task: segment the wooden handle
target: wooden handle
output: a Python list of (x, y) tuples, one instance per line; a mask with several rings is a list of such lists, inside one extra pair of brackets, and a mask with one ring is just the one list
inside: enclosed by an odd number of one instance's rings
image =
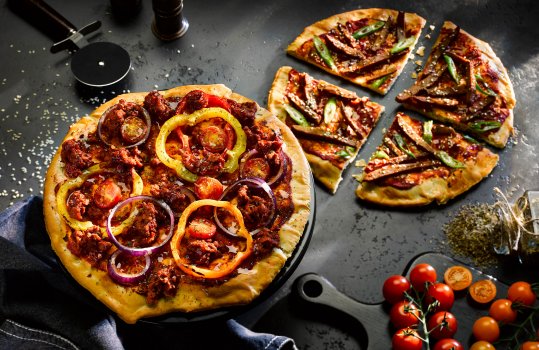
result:
[(76, 31), (77, 31), (76, 27), (43, 0), (10, 0), (8, 1), (10, 8), (20, 16), (46, 34), (55, 41), (59, 41), (65, 39)]

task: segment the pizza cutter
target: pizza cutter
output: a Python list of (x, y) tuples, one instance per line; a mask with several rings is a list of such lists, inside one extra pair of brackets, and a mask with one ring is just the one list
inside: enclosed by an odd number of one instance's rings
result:
[(338, 310), (347, 314), (357, 320), (363, 328), (367, 336), (365, 342), (367, 345), (367, 349), (391, 349), (391, 343), (387, 328), (379, 325), (382, 322), (387, 322), (388, 317), (383, 307), (383, 303), (373, 304), (364, 304), (349, 297), (338, 290), (326, 278), (314, 273), (308, 273), (296, 278), (295, 285), (296, 293), (302, 299), (307, 302), (327, 306)]
[(76, 79), (84, 85), (94, 87), (105, 87), (121, 81), (129, 72), (131, 65), (130, 57), (127, 51), (118, 45), (110, 42), (96, 42), (88, 43), (86, 36), (100, 28), (101, 22), (95, 21), (85, 26), (79, 30), (59, 13), (42, 0), (9, 0), (10, 7), (21, 16), (51, 37), (55, 41), (50, 50), (53, 54), (65, 50), (72, 52), (71, 70)]

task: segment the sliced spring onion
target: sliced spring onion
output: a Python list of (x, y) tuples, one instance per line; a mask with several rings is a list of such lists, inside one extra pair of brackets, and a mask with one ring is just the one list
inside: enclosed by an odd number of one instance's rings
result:
[(378, 21), (370, 25), (365, 26), (361, 28), (352, 34), (352, 35), (355, 39), (359, 39), (371, 34), (377, 31), (382, 28), (385, 24), (386, 22), (382, 21)]
[(448, 68), (448, 70), (450, 74), (454, 81), (458, 84), (460, 80), (459, 76), (458, 75), (457, 68), (452, 57), (449, 56), (445, 54), (443, 56)]
[(404, 39), (398, 42), (390, 51), (391, 54), (395, 54), (400, 52), (408, 48), (413, 45), (415, 41), (415, 37), (414, 36), (410, 36), (410, 37)]
[(386, 75), (385, 75), (373, 81), (370, 85), (371, 88), (376, 89), (377, 89), (384, 84), (386, 80), (390, 77), (390, 74)]
[(330, 51), (324, 42), (319, 36), (315, 35), (313, 37), (313, 43), (315, 47), (316, 50), (320, 56), (329, 67), (329, 68), (333, 70), (337, 70), (337, 68), (333, 59)]
[(285, 110), (293, 121), (300, 125), (305, 126), (310, 126), (310, 124), (307, 120), (302, 113), (295, 108), (288, 104), (284, 104), (284, 108)]
[(480, 132), (480, 133), (500, 128), (502, 124), (498, 121), (477, 121), (469, 125), (472, 130), (476, 132)]
[[(481, 75), (477, 74), (475, 74), (476, 82), (476, 89), (483, 94), (489, 96), (497, 96), (497, 94), (491, 89), (490, 88)], [(478, 83), (480, 82), (485, 86), (483, 87)]]
[(473, 144), (479, 144), (479, 142), (475, 139), (472, 137), (467, 135), (463, 135), (463, 138), (469, 142)]
[(403, 137), (399, 134), (395, 134), (393, 137), (395, 142), (400, 150), (407, 154), (409, 156), (415, 159), (416, 158), (414, 154), (410, 151), (406, 142)]
[(330, 97), (326, 103), (325, 107), (324, 108), (324, 122), (327, 124), (331, 123), (334, 119), (335, 121), (335, 116), (337, 112), (337, 107), (336, 98), (334, 97)]
[(461, 162), (457, 160), (450, 156), (447, 152), (443, 151), (439, 151), (435, 154), (437, 158), (438, 158), (446, 165), (452, 168), (462, 168), (466, 166)]
[(389, 155), (386, 152), (382, 150), (377, 150), (372, 156), (373, 159), (390, 159)]
[(430, 144), (432, 140), (433, 135), (432, 133), (433, 121), (431, 120), (427, 121), (423, 124), (423, 136), (422, 136), (425, 141), (426, 142)]

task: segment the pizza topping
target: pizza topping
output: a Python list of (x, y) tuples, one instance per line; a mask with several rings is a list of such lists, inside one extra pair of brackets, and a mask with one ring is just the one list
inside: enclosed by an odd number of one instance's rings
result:
[(104, 269), (103, 263), (107, 256), (107, 253), (113, 245), (101, 237), (99, 227), (94, 226), (86, 230), (75, 230), (70, 234), (68, 235), (67, 248), (75, 255), (84, 259), (93, 267), (101, 269)]
[[(250, 234), (254, 236), (264, 227), (269, 227), (275, 219), (277, 203), (275, 195), (268, 184), (263, 180), (259, 178), (246, 178), (237, 181), (226, 189), (221, 198), (224, 201), (229, 201), (236, 204), (241, 213), (246, 226)], [(223, 216), (221, 210), (216, 209), (214, 213), (214, 217), (217, 224), (224, 232), (232, 236), (238, 236), (234, 229), (237, 224), (234, 220), (231, 221), (229, 216)]]
[(195, 217), (190, 221), (186, 230), (186, 237), (192, 237), (200, 239), (208, 239), (214, 236), (217, 231), (216, 225), (210, 220), (206, 218), (202, 217)]
[(222, 195), (224, 190), (223, 186), (219, 180), (211, 177), (199, 177), (194, 184), (194, 189), (196, 196), (200, 199), (211, 199), (218, 200)]
[(356, 147), (358, 142), (345, 136), (338, 135), (320, 127), (312, 127), (308, 126), (292, 125), (292, 131), (300, 136), (317, 140), (319, 140), (337, 144), (345, 146), (349, 146)]
[(489, 96), (497, 96), (497, 95), (489, 86), (480, 74), (475, 74), (476, 82), (476, 89), (482, 93), (483, 94)]
[(393, 135), (393, 138), (399, 149), (407, 155), (412, 158), (416, 158), (416, 157), (413, 152), (410, 151), (406, 142), (402, 136), (399, 134), (397, 133)]
[(374, 23), (363, 27), (356, 31), (352, 34), (355, 39), (359, 39), (371, 34), (377, 31), (383, 27), (386, 23), (387, 22), (382, 21), (378, 21)]
[(500, 128), (502, 123), (498, 121), (479, 120), (474, 122), (469, 125), (472, 130), (476, 132), (482, 133), (488, 131)]
[(198, 110), (202, 109), (207, 107), (208, 103), (208, 94), (200, 90), (192, 90), (183, 97), (179, 102), (175, 110), (175, 114), (191, 114)]
[(175, 217), (179, 217), (185, 208), (190, 204), (196, 200), (195, 195), (192, 190), (178, 183), (163, 182), (156, 185), (152, 185), (150, 192), (155, 198), (163, 201), (168, 204), (174, 214)]
[(67, 199), (67, 209), (70, 217), (76, 220), (83, 221), (83, 216), (86, 210), (86, 206), (90, 205), (90, 199), (79, 190), (76, 190), (71, 193)]
[(333, 59), (330, 51), (327, 47), (323, 40), (318, 36), (314, 35), (312, 40), (315, 48), (318, 54), (323, 60), (326, 64), (331, 70), (338, 70)]
[[(237, 268), (252, 252), (253, 239), (245, 227), (242, 215), (238, 208), (229, 202), (206, 199), (194, 202), (186, 209), (180, 218), (175, 232), (170, 243), (171, 250), (175, 261), (179, 268), (185, 273), (194, 277), (210, 279), (215, 279), (225, 277), (237, 269)], [(233, 216), (238, 225), (237, 236), (243, 240), (241, 244), (242, 248), (234, 253), (230, 252), (214, 259), (215, 256), (210, 256), (211, 260), (204, 264), (204, 267), (197, 266), (195, 263), (187, 261), (186, 256), (179, 251), (185, 251), (185, 241), (190, 239), (186, 237), (187, 229), (187, 223), (191, 214), (200, 208), (206, 206), (212, 206), (218, 208), (224, 208)], [(194, 250), (191, 247), (190, 251)]]
[(118, 185), (110, 178), (108, 178), (99, 185), (93, 194), (93, 202), (100, 208), (104, 209), (108, 209), (112, 207), (122, 199), (122, 191), (119, 185)]
[(129, 148), (137, 146), (143, 143), (149, 137), (151, 122), (150, 116), (146, 110), (141, 106), (135, 103), (120, 100), (117, 104), (113, 105), (102, 114), (99, 120), (97, 131), (99, 138), (107, 145), (114, 148)]
[(454, 61), (453, 61), (452, 57), (446, 54), (444, 54), (443, 57), (447, 65), (448, 69), (449, 72), (453, 80), (458, 84), (460, 83), (460, 78), (458, 75), (457, 68)]
[(422, 136), (425, 142), (427, 142), (429, 145), (432, 141), (433, 136), (432, 132), (433, 122), (434, 121), (430, 120), (423, 123), (423, 136)]
[(335, 97), (330, 97), (327, 101), (324, 107), (324, 113), (323, 111), (324, 119), (324, 123), (328, 124), (332, 123), (336, 121), (337, 111), (337, 102)]
[(300, 112), (289, 104), (284, 104), (284, 106), (283, 106), (285, 110), (293, 121), (300, 125), (306, 126), (310, 126), (310, 124), (301, 112)]
[[(110, 257), (108, 262), (107, 269), (110, 277), (116, 282), (123, 285), (130, 285), (135, 284), (139, 282), (145, 278), (147, 274), (150, 270), (151, 262), (149, 255), (145, 255), (141, 257), (134, 257), (120, 250), (116, 250)], [(117, 262), (117, 258), (120, 254), (125, 258), (132, 259), (141, 259), (144, 261), (144, 265), (142, 268), (136, 267), (140, 271), (123, 271), (121, 263)], [(126, 265), (131, 268), (134, 266), (132, 262)]]
[[(157, 155), (163, 164), (175, 170), (178, 176), (187, 181), (194, 182), (199, 178), (197, 174), (192, 172), (197, 170), (202, 176), (206, 172), (214, 173), (221, 170), (228, 173), (234, 172), (238, 167), (238, 160), (241, 155), (246, 149), (246, 136), (238, 120), (225, 110), (221, 108), (211, 107), (213, 108), (205, 108), (188, 115), (178, 115), (171, 118), (164, 123), (156, 140), (156, 151)], [(199, 151), (197, 152), (181, 151), (181, 158), (175, 158), (167, 153), (166, 142), (169, 135), (175, 130), (181, 127), (190, 127), (214, 118), (220, 118), (226, 122), (233, 128), (236, 137), (236, 141), (232, 149), (226, 149), (225, 153), (227, 158), (221, 169), (209, 168), (201, 166), (209, 161), (219, 160), (221, 154), (212, 155), (207, 152)], [(185, 166), (191, 164), (190, 170)]]
[(74, 178), (80, 175), (83, 170), (91, 166), (94, 162), (90, 151), (81, 140), (69, 139), (62, 144), (61, 157), (62, 161), (65, 165), (65, 172), (68, 177)]
[(170, 106), (167, 100), (157, 91), (152, 91), (145, 96), (143, 105), (150, 115), (152, 119), (157, 120), (160, 124), (164, 122), (174, 115), (174, 110)]
[[(303, 115), (310, 119), (310, 121), (314, 123), (315, 124), (319, 124), (322, 119), (321, 115), (318, 114), (317, 111), (309, 107), (301, 98), (294, 94), (289, 94), (288, 96), (289, 100), (302, 112), (303, 112)], [(301, 118), (297, 118), (298, 121)], [(298, 124), (302, 125), (303, 124), (298, 123)]]
[(408, 49), (411, 46), (415, 43), (416, 38), (414, 36), (410, 36), (410, 37), (404, 39), (396, 43), (395, 45), (390, 51), (391, 54), (396, 54)]
[[(174, 225), (174, 216), (171, 209), (168, 205), (149, 196), (133, 196), (119, 203), (113, 208), (108, 216), (106, 230), (109, 238), (118, 249), (134, 256), (141, 256), (154, 253), (160, 250), (172, 237)], [(123, 232), (113, 233), (113, 221), (118, 220), (116, 213), (122, 214), (122, 209), (128, 205), (132, 207), (131, 212), (135, 213), (135, 218), (132, 225), (124, 230)], [(156, 206), (164, 210), (168, 217), (168, 221), (164, 219), (161, 226), (164, 232), (161, 233), (157, 226), (156, 219), (157, 211)], [(126, 244), (121, 243), (117, 236), (127, 236)], [(137, 246), (139, 240), (147, 245), (152, 244), (151, 246), (141, 247)], [(158, 233), (163, 236), (157, 236)]]
[(408, 171), (413, 170), (421, 169), (434, 166), (442, 164), (436, 160), (425, 160), (423, 161), (418, 161), (414, 163), (396, 164), (392, 164), (382, 168), (373, 171), (366, 174), (364, 178), (365, 181), (372, 181), (384, 177), (397, 174)]

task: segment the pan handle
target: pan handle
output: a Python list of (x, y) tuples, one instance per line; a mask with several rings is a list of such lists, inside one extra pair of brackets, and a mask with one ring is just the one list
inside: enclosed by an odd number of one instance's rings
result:
[(308, 302), (328, 306), (343, 312), (351, 316), (361, 323), (367, 334), (367, 343), (368, 349), (375, 348), (391, 348), (390, 334), (388, 333), (387, 324), (389, 319), (383, 308), (382, 304), (364, 304), (349, 297), (339, 291), (325, 278), (315, 273), (307, 273), (297, 278), (295, 284), (297, 294), (304, 300)]
[(76, 32), (77, 28), (43, 0), (9, 0), (8, 3), (10, 7), (13, 11), (53, 39), (55, 42), (65, 39)]

